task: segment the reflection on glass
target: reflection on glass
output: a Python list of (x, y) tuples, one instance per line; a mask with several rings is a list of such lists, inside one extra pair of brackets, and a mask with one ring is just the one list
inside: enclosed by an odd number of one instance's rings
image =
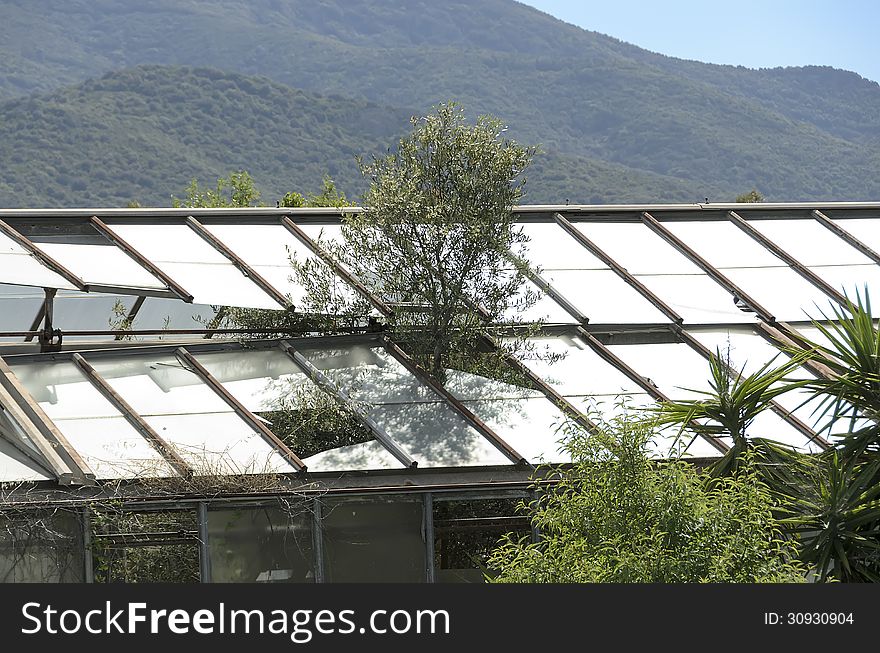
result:
[(52, 513), (32, 511), (10, 512), (0, 517), (0, 583), (38, 583), (83, 582), (85, 565), (81, 522), (78, 513), (71, 511), (58, 510)]
[(310, 583), (315, 581), (313, 554), (312, 512), (305, 502), (292, 502), (283, 506), (243, 507), (208, 511), (208, 533), (212, 578), (214, 582), (241, 582)]
[(340, 501), (325, 501), (323, 509), (323, 535), (325, 578), (328, 582), (424, 582), (426, 578), (426, 552), (423, 523), (423, 503), (400, 501), (390, 502)]

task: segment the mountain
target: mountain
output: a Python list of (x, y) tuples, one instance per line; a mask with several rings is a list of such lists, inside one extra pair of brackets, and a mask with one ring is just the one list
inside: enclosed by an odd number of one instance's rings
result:
[[(3, 112), (16, 97), (39, 93), (36, 103), (46, 101), (56, 89), (120, 68), (148, 64), (204, 66), (249, 75), (260, 75), (310, 94), (339, 95), (342, 102), (365, 102), (419, 113), (446, 99), (460, 100), (472, 113), (493, 113), (506, 121), (517, 140), (542, 144), (545, 169), (534, 181), (559, 180), (555, 198), (635, 201), (646, 189), (657, 188), (657, 200), (724, 195), (723, 200), (756, 186), (772, 200), (825, 199), (865, 200), (880, 197), (880, 85), (851, 73), (820, 67), (753, 70), (672, 59), (562, 22), (513, 0), (410, 0), (157, 0), (147, 3), (124, 0), (0, 0), (0, 97), (7, 97)], [(611, 185), (599, 189), (587, 176)], [(183, 157), (211, 158), (190, 150)]]
[[(119, 206), (135, 200), (144, 205), (169, 205), (173, 194), (180, 197), (191, 178), (208, 185), (230, 171), (246, 169), (254, 176), (265, 202), (271, 203), (289, 191), (318, 192), (324, 175), (329, 174), (350, 197), (356, 200), (366, 185), (357, 168), (356, 157), (383, 154), (409, 127), (410, 111), (339, 96), (328, 96), (293, 89), (262, 78), (214, 70), (169, 66), (143, 66), (116, 72), (47, 94), (37, 94), (0, 103), (0, 161), (4, 161), (0, 189), (0, 206)], [(670, 201), (692, 201), (698, 191), (686, 182), (586, 158), (541, 154), (528, 174), (529, 202), (590, 201), (648, 201), (659, 196)]]

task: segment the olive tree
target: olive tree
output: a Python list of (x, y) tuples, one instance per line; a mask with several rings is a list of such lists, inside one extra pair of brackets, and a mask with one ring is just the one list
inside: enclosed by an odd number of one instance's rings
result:
[[(505, 136), (505, 127), (495, 117), (483, 116), (469, 125), (461, 107), (454, 103), (441, 104), (429, 115), (412, 118), (412, 129), (389, 154), (359, 163), (370, 184), (363, 200), (363, 210), (344, 215), (340, 239), (321, 241), (331, 255), (364, 283), (366, 287), (395, 310), (388, 327), (435, 376), (442, 377), (451, 352), (464, 349), (487, 322), (500, 323), (510, 309), (534, 300), (521, 290), (523, 275), (511, 253), (521, 257), (527, 237), (515, 225), (512, 209), (519, 201), (525, 181), (521, 176), (533, 158), (534, 148), (522, 146)], [(310, 291), (314, 310), (319, 311), (328, 284), (317, 269), (300, 267), (297, 277)]]

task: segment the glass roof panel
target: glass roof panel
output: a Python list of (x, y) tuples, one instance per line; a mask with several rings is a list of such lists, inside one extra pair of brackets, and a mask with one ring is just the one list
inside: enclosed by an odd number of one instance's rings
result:
[(777, 320), (788, 321), (804, 320), (816, 315), (816, 306), (827, 308), (830, 300), (827, 295), (788, 267), (775, 267), (771, 268), (752, 268), (726, 269), (721, 271), (733, 282), (741, 288), (774, 315)]
[(638, 279), (650, 290), (680, 315), (686, 324), (705, 324), (731, 322), (753, 323), (756, 318), (754, 314), (745, 312), (737, 308), (732, 295), (725, 290), (704, 273), (694, 275), (639, 275)]
[(579, 222), (574, 225), (614, 260), (634, 275), (645, 274), (700, 274), (699, 268), (646, 226), (640, 223), (593, 223)]
[(722, 221), (681, 222), (675, 221), (664, 222), (663, 226), (677, 236), (713, 266), (720, 269), (777, 266), (784, 266), (784, 263), (735, 225), (726, 220)]
[[(863, 298), (867, 295), (871, 302), (874, 317), (880, 317), (880, 266), (871, 263), (867, 265), (814, 266), (810, 268), (815, 274), (825, 281), (833, 288), (855, 301), (857, 295)], [(819, 306), (826, 315), (833, 315), (830, 298)], [(821, 318), (819, 311), (814, 308), (810, 311), (813, 318)]]
[(848, 244), (814, 219), (787, 220), (750, 220), (749, 224), (759, 231), (800, 262), (807, 266), (873, 264), (870, 259)]
[(667, 323), (671, 320), (611, 270), (594, 270), (582, 271), (561, 270), (544, 272), (543, 277), (590, 320), (593, 324), (648, 323)]
[(55, 242), (40, 242), (39, 247), (87, 283), (136, 288), (165, 289), (165, 285), (121, 250), (112, 245), (78, 244)]
[(317, 257), (293, 235), (280, 225), (206, 225), (208, 229), (276, 288), (283, 293), (290, 296), (295, 305), (302, 300), (304, 289), (292, 280), (291, 255), (300, 263)]
[(239, 271), (232, 263), (188, 227), (181, 225), (113, 225), (113, 229), (159, 268), (192, 294), (196, 303), (257, 308), (280, 309), (279, 305)]
[(320, 472), (354, 470), (399, 469), (402, 464), (377, 441), (373, 441), (330, 449), (303, 459), (310, 472)]
[(522, 223), (517, 225), (531, 239), (526, 244), (528, 261), (534, 266), (547, 270), (576, 269), (610, 269), (556, 223)]
[(870, 248), (876, 252), (880, 252), (880, 219), (876, 218), (848, 218), (844, 219), (837, 219), (831, 220)]
[(43, 266), (33, 256), (14, 241), (4, 234), (0, 233), (0, 282), (28, 286), (72, 289), (76, 287), (56, 273)]
[(662, 392), (673, 399), (698, 399), (703, 397), (697, 391), (709, 390), (709, 362), (684, 343), (659, 344), (611, 345), (607, 348), (624, 361), (638, 373), (644, 376)]

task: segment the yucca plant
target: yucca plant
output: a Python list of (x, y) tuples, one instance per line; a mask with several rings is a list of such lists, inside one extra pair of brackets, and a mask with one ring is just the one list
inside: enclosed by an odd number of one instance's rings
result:
[(700, 399), (659, 402), (655, 411), (658, 425), (676, 424), (681, 426), (683, 432), (685, 428), (710, 436), (731, 438), (731, 449), (713, 466), (713, 475), (723, 476), (735, 471), (742, 457), (753, 445), (747, 434), (748, 428), (759, 414), (768, 408), (777, 396), (808, 382), (789, 380), (789, 376), (795, 371), (803, 360), (804, 354), (795, 355), (777, 367), (773, 366), (775, 359), (770, 361), (753, 373), (746, 375), (743, 367), (738, 373), (722, 355), (719, 349), (710, 357), (709, 364), (711, 391), (693, 391), (705, 396)]

